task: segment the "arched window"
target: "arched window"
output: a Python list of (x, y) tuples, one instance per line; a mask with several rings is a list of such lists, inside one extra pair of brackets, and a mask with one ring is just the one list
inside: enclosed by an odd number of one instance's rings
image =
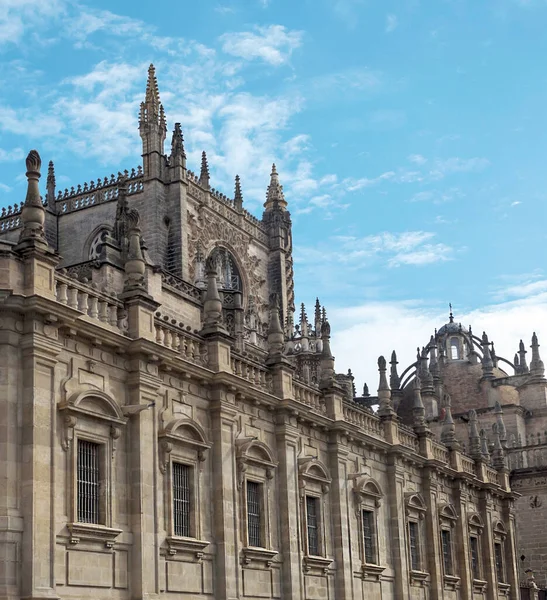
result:
[(89, 249), (89, 260), (99, 260), (105, 243), (109, 234), (109, 230), (103, 229), (97, 233), (91, 242)]
[(458, 338), (454, 337), (450, 339), (450, 358), (453, 360), (459, 360), (460, 358), (460, 346)]
[(240, 273), (236, 263), (231, 253), (226, 248), (218, 247), (213, 250), (212, 255), (215, 258), (217, 267), (217, 278), (219, 289), (229, 291), (242, 291), (242, 285)]

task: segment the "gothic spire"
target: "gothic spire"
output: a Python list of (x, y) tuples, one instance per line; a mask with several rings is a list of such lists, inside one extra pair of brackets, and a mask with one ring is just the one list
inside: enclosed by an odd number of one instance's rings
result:
[(55, 202), (55, 195), (56, 181), (55, 176), (54, 165), (53, 161), (49, 161), (47, 178), (46, 183), (46, 188), (47, 192), (46, 196), (47, 202), (50, 208), (52, 210)]
[(503, 419), (503, 411), (500, 402), (496, 400), (494, 407), (494, 413), (496, 416), (496, 425), (499, 438), (504, 446), (508, 438), (507, 437), (506, 428)]
[(167, 130), (164, 110), (160, 100), (158, 85), (153, 64), (151, 64), (148, 70), (148, 76), (144, 101), (141, 102), (139, 116), (139, 130), (143, 145), (143, 170), (146, 177), (159, 177), (161, 172), (161, 168), (164, 152), (164, 146)]
[(235, 178), (234, 204), (235, 210), (241, 211), (243, 206), (243, 199), (241, 187), (240, 179), (239, 175), (236, 175)]
[(316, 298), (315, 308), (314, 319), (314, 325), (315, 329), (316, 335), (317, 337), (320, 331), (322, 321), (321, 316), (321, 306), (319, 300), (319, 298)]
[(537, 336), (534, 331), (532, 338), (532, 343), (531, 347), (532, 349), (532, 357), (530, 365), (530, 372), (535, 375), (538, 375), (543, 378), (545, 374), (544, 364), (540, 357), (539, 350), (539, 345)]
[(186, 156), (184, 146), (184, 140), (182, 131), (180, 123), (175, 123), (175, 125), (172, 136), (171, 147), (171, 160), (178, 158), (182, 159), (182, 166), (185, 167), (186, 165)]
[(519, 358), (520, 372), (523, 373), (528, 373), (529, 369), (526, 360), (526, 356), (527, 350), (526, 352), (525, 348), (522, 338), (519, 343), (519, 352), (518, 350)]
[(145, 97), (145, 103), (151, 106), (155, 106), (159, 112), (159, 107), (161, 103), (160, 98), (157, 80), (155, 72), (155, 68), (153, 64), (150, 64), (148, 70), (148, 74), (146, 90)]
[(31, 150), (26, 159), (27, 195), (21, 213), (22, 228), (19, 239), (19, 244), (26, 242), (38, 243), (42, 246), (47, 246), (44, 230), (45, 213), (40, 194), (38, 182), (41, 175), (41, 159), (39, 153), (35, 150)]
[(270, 183), (267, 189), (266, 201), (264, 205), (265, 209), (268, 210), (279, 209), (283, 211), (286, 210), (287, 203), (284, 197), (283, 188), (279, 181), (279, 177), (277, 172), (275, 162), (272, 166), (272, 171), (270, 177)]
[(208, 164), (206, 153), (205, 151), (202, 151), (201, 166), (199, 181), (200, 185), (206, 189), (209, 189), (210, 179), (209, 169)]

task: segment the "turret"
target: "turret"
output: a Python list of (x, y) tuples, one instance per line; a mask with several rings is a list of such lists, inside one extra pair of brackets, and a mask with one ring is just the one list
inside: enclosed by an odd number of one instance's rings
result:
[(159, 91), (154, 66), (151, 64), (148, 70), (148, 77), (144, 102), (141, 103), (139, 117), (139, 130), (143, 146), (143, 163), (144, 177), (147, 179), (161, 178), (164, 150), (164, 146), (167, 130), (164, 110), (160, 100)]

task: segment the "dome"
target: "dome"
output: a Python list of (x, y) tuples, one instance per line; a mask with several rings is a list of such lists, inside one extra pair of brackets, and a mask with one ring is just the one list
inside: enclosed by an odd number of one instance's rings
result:
[(451, 320), (440, 328), (437, 332), (439, 336), (448, 335), (446, 334), (463, 333), (468, 334), (469, 332), (467, 328), (461, 325), (461, 323), (456, 323), (452, 320)]

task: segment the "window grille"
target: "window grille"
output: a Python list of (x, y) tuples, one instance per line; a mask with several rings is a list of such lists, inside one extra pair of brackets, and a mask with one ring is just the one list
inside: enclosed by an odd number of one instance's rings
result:
[(480, 580), (479, 557), (479, 546), (477, 537), (471, 536), (470, 539), (471, 564), (473, 579)]
[(365, 562), (371, 564), (376, 564), (376, 549), (374, 511), (364, 510), (362, 511), (363, 527), (364, 548)]
[(251, 481), (247, 481), (247, 512), (248, 534), (248, 542), (250, 546), (261, 547), (262, 545), (262, 534), (261, 493), (261, 486), (259, 483)]
[(319, 555), (319, 535), (318, 524), (319, 520), (318, 509), (318, 499), (314, 497), (306, 496), (306, 503), (307, 525), (308, 549), (308, 555)]
[(418, 571), (420, 570), (420, 563), (419, 540), (419, 536), (418, 523), (412, 521), (408, 523), (409, 534), (410, 556), (411, 570)]
[(504, 583), (503, 555), (503, 548), (501, 543), (495, 543), (494, 545), (495, 555), (495, 559), (496, 571), (498, 582)]
[(443, 558), (444, 572), (445, 575), (452, 575), (452, 569), (453, 571), (452, 562), (452, 553), (451, 532), (446, 529), (441, 529), (441, 537)]
[(173, 463), (172, 471), (173, 473), (173, 506), (174, 528), (174, 535), (181, 536), (190, 537), (191, 533), (190, 522), (190, 513), (191, 505), (190, 496), (191, 498), (190, 479), (191, 467), (178, 463)]
[(99, 444), (83, 440), (78, 440), (77, 449), (77, 514), (78, 522), (100, 524), (100, 479), (99, 456), (100, 447)]

